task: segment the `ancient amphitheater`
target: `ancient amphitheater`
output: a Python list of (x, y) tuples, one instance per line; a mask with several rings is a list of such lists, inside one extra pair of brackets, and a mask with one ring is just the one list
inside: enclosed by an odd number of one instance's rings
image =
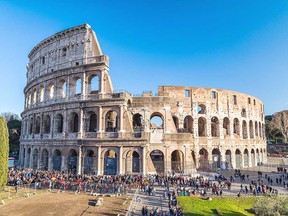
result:
[(192, 173), (197, 169), (214, 170), (220, 167), (224, 169), (249, 167), (266, 162), (266, 143), (264, 131), (264, 104), (255, 97), (245, 94), (221, 89), (177, 86), (159, 86), (157, 95), (144, 91), (142, 95), (134, 95), (127, 92), (114, 92), (109, 72), (109, 58), (102, 53), (97, 37), (89, 25), (83, 24), (60, 32), (45, 39), (35, 46), (29, 54), (29, 62), (27, 66), (27, 84), (24, 90), (25, 96), (25, 109), (21, 116), (23, 120), (20, 153), (20, 163), (22, 168), (53, 169), (81, 173), (108, 174), (141, 173)]

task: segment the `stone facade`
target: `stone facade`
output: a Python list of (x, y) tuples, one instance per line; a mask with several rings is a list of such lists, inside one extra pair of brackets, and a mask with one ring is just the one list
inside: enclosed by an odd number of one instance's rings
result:
[(136, 96), (127, 92), (114, 92), (109, 73), (109, 58), (102, 53), (96, 36), (89, 25), (85, 24), (65, 30), (45, 39), (31, 50), (27, 67), (27, 84), (24, 90), (25, 98), (20, 149), (20, 163), (22, 168), (51, 169), (81, 173), (108, 174), (140, 173), (144, 174), (157, 172), (162, 173), (181, 172), (187, 174), (191, 173), (198, 169), (207, 170), (250, 167), (267, 161), (264, 119), (264, 104), (254, 96), (221, 89), (171, 86), (159, 86), (157, 96), (148, 91)]

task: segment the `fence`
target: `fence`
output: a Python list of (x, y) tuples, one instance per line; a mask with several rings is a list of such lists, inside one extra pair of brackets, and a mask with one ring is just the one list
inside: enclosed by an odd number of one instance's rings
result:
[(126, 214), (126, 216), (132, 216), (136, 215), (135, 209), (136, 210), (138, 205), (140, 201), (139, 194), (140, 190), (139, 186), (136, 190), (136, 191), (131, 202), (128, 210)]

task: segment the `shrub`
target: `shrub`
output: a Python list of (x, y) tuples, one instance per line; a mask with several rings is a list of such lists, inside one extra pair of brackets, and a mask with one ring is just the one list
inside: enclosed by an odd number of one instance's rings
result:
[(8, 134), (7, 123), (5, 119), (1, 117), (0, 118), (0, 188), (1, 188), (6, 185), (7, 181), (8, 160), (9, 148), (9, 144), (8, 139), (9, 135)]
[(288, 200), (286, 197), (282, 197), (278, 196), (280, 197), (265, 197), (258, 199), (255, 203), (253, 207), (254, 210), (256, 215), (267, 216), (271, 216), (286, 215), (288, 214), (288, 210), (287, 206), (288, 204)]

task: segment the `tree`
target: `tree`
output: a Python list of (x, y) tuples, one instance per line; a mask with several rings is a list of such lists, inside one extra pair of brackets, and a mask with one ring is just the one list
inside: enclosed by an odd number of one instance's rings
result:
[(287, 215), (288, 213), (288, 209), (287, 207), (288, 201), (287, 197), (283, 197), (279, 196), (280, 197), (264, 197), (257, 199), (257, 200), (254, 204), (253, 208), (255, 212), (256, 215), (263, 216), (274, 216)]
[(0, 188), (6, 185), (7, 181), (8, 160), (9, 149), (8, 134), (7, 124), (6, 120), (2, 117), (0, 117)]

